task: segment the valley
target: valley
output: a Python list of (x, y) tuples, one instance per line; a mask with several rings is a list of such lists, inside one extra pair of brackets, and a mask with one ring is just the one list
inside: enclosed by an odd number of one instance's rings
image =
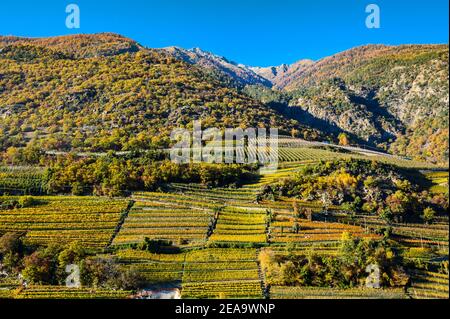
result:
[[(274, 67), (250, 67), (202, 50), (173, 47), (161, 49), (147, 48), (135, 41), (113, 33), (42, 38), (0, 37), (0, 299), (448, 299), (448, 204), (448, 45), (361, 46), (316, 61), (306, 60)], [(263, 150), (277, 153), (277, 169), (267, 170), (262, 163), (175, 163), (169, 156), (177, 141), (170, 137), (177, 128), (189, 133), (200, 120), (202, 129), (215, 129), (222, 134), (229, 127), (279, 129), (278, 143), (265, 145)], [(246, 138), (243, 149), (232, 149), (231, 158), (250, 158), (258, 151)], [(67, 267), (78, 266), (80, 284), (74, 288), (67, 287)], [(188, 137), (189, 156), (199, 151)]]

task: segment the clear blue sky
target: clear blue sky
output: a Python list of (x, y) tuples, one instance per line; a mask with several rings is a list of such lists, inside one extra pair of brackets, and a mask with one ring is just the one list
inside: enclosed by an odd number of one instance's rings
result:
[[(134, 39), (148, 47), (180, 46), (185, 48), (200, 47), (241, 63), (264, 66), (291, 63), (302, 58), (318, 59), (355, 46), (372, 43), (393, 44), (428, 43), (448, 43), (449, 5), (448, 0), (287, 0), (126, 0), (69, 0), (65, 1), (25, 0), (0, 1), (0, 35), (10, 35), (40, 37), (79, 33), (115, 32)], [(81, 30), (70, 30), (65, 27), (65, 6), (71, 3), (79, 4), (81, 12)], [(365, 6), (371, 3), (379, 5), (381, 12), (381, 29), (366, 29), (365, 24)]]

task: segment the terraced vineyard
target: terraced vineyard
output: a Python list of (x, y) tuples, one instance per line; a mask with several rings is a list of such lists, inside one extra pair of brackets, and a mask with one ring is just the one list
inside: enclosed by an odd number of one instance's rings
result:
[(433, 172), (433, 171), (425, 174), (428, 179), (432, 182), (432, 187), (431, 185), (430, 191), (434, 193), (444, 192), (448, 189), (449, 183), (449, 172), (447, 171)]
[(290, 177), (297, 172), (303, 167), (308, 164), (303, 163), (301, 164), (293, 164), (285, 165), (287, 164), (282, 164), (282, 168), (280, 167), (277, 171), (270, 174), (263, 175), (258, 182), (252, 186), (258, 188), (271, 183), (276, 182), (282, 179)]
[(123, 213), (127, 209), (128, 201), (117, 199), (113, 200), (105, 198), (89, 197), (53, 196), (55, 197), (39, 197), (40, 204), (33, 207), (8, 210), (0, 210), (0, 233), (9, 232), (13, 232), (26, 233), (26, 241), (30, 243), (37, 244), (47, 245), (51, 243), (58, 243), (62, 244), (77, 241), (88, 247), (99, 248), (105, 247), (111, 239)]
[[(271, 241), (276, 242), (315, 242), (313, 243), (340, 241), (343, 232), (348, 232), (355, 237), (376, 239), (381, 237), (378, 235), (367, 233), (362, 227), (337, 223), (313, 222), (301, 219), (295, 222), (290, 221), (286, 222), (276, 222), (271, 225)], [(298, 226), (298, 230), (293, 228), (296, 223)]]
[(193, 199), (216, 203), (251, 203), (255, 201), (256, 195), (256, 190), (252, 188), (248, 187), (238, 188), (208, 188), (204, 186), (196, 184), (177, 184), (175, 183), (171, 185), (174, 191), (183, 195), (192, 197)]
[(448, 249), (449, 233), (448, 222), (442, 221), (438, 221), (431, 224), (427, 224), (407, 223), (409, 224), (392, 223), (388, 225), (384, 220), (377, 216), (369, 215), (354, 215), (351, 219), (345, 214), (333, 214), (332, 218), (342, 223), (353, 223), (365, 228), (377, 229), (390, 226), (393, 234), (399, 241), (407, 246), (434, 246)]
[(279, 160), (282, 162), (313, 162), (321, 160), (332, 160), (342, 158), (347, 158), (352, 157), (348, 154), (342, 153), (338, 153), (326, 150), (321, 149), (304, 147), (298, 148), (285, 148), (281, 147), (279, 150)]
[(229, 242), (262, 243), (266, 242), (266, 232), (268, 208), (263, 205), (259, 205), (255, 204), (256, 194), (259, 188), (245, 187), (238, 189), (228, 189), (222, 188), (210, 189), (197, 185), (188, 185), (174, 184), (173, 187), (176, 191), (191, 198), (195, 201), (203, 201), (207, 203), (213, 203), (217, 205), (218, 210), (215, 218), (213, 231), (209, 239), (210, 242)]
[[(111, 248), (110, 252), (121, 268), (137, 271), (145, 280), (146, 284), (157, 287), (171, 285), (181, 288), (182, 298), (265, 298), (267, 294), (272, 298), (315, 298), (363, 299), (431, 298), (448, 297), (448, 288), (443, 287), (449, 276), (427, 272), (415, 273), (412, 278), (412, 285), (407, 294), (401, 289), (373, 290), (360, 288), (348, 289), (337, 289), (302, 287), (270, 287), (270, 294), (266, 290), (264, 278), (257, 261), (258, 250), (251, 248), (211, 248), (216, 247), (245, 247), (255, 244), (274, 251), (278, 255), (306, 255), (312, 253), (323, 256), (336, 256), (339, 251), (339, 242), (343, 232), (350, 232), (354, 237), (380, 239), (372, 230), (387, 226), (379, 217), (358, 215), (351, 218), (337, 207), (327, 207), (328, 214), (324, 217), (319, 213), (324, 209), (320, 203), (298, 201), (294, 206), (292, 199), (280, 197), (277, 201), (257, 200), (257, 194), (263, 186), (290, 176), (308, 162), (326, 158), (326, 151), (308, 149), (309, 154), (301, 159), (302, 163), (288, 163), (275, 173), (264, 175), (258, 181), (239, 188), (214, 188), (193, 184), (169, 184), (166, 192), (138, 192), (133, 194), (131, 200), (112, 199), (92, 197), (51, 196), (37, 197), (40, 205), (30, 208), (0, 210), (0, 233), (11, 231), (26, 233), (26, 242), (39, 244), (81, 242), (92, 248)], [(17, 289), (18, 285), (4, 285), (0, 289), (0, 298), (127, 298), (132, 292), (121, 291), (86, 289), (68, 289), (56, 286), (31, 286), (27, 289)], [(431, 225), (417, 224), (393, 224), (393, 234), (403, 245), (414, 247), (436, 243), (442, 248), (448, 240), (448, 221), (439, 221)], [(129, 249), (128, 244), (141, 244), (146, 238), (171, 241), (175, 247), (173, 254), (156, 254), (146, 251)], [(315, 216), (312, 220), (297, 217), (293, 211), (308, 210)]]
[(85, 288), (68, 288), (64, 286), (35, 285), (31, 285), (26, 287), (20, 285), (18, 281), (10, 282), (4, 280), (0, 282), (0, 299), (125, 299), (132, 295), (130, 291), (104, 289)]
[(79, 288), (69, 288), (61, 286), (31, 286), (25, 289), (21, 288), (13, 292), (12, 296), (15, 299), (125, 299), (132, 295), (130, 291), (111, 290), (103, 289)]
[(193, 201), (191, 197), (180, 196), (175, 194), (153, 193), (136, 193), (133, 198), (137, 201), (131, 209), (119, 233), (114, 240), (112, 245), (118, 245), (142, 242), (145, 238), (170, 241), (175, 244), (180, 245), (187, 245), (204, 244), (207, 238), (208, 231), (213, 223), (215, 205), (210, 203), (198, 201)]
[(419, 299), (449, 299), (449, 278), (448, 274), (443, 274), (435, 272), (419, 270), (415, 270), (412, 274), (411, 278), (412, 284), (408, 291), (412, 298)]
[[(213, 224), (213, 231), (207, 239), (197, 241), (198, 244), (214, 243), (266, 243), (269, 238), (273, 246), (269, 248), (280, 254), (291, 254), (304, 255), (309, 252), (321, 255), (332, 256), (337, 254), (342, 233), (349, 232), (355, 237), (379, 239), (380, 236), (369, 232), (373, 225), (366, 218), (363, 223), (350, 224), (346, 221), (313, 221), (295, 218), (291, 200), (280, 198), (278, 202), (265, 201), (255, 204), (256, 193), (262, 186), (281, 176), (289, 176), (295, 168), (286, 168), (272, 175), (265, 176), (257, 183), (245, 186), (239, 189), (230, 189), (222, 188), (212, 189), (199, 185), (172, 184), (170, 193), (136, 193), (133, 197), (137, 202), (116, 239), (128, 234), (127, 225), (145, 226), (149, 228), (152, 221), (159, 221), (157, 217), (166, 218), (171, 214), (180, 217), (172, 221), (172, 227), (178, 227), (186, 215), (176, 215), (187, 210), (196, 215), (197, 210), (208, 212)], [(174, 255), (156, 255), (148, 253), (130, 251), (119, 253), (119, 259), (124, 266), (134, 268), (143, 274), (150, 283), (182, 282), (182, 298), (237, 298), (250, 296), (261, 299), (263, 292), (263, 280), (258, 271), (254, 249), (250, 249), (248, 255), (244, 257), (246, 249), (216, 249), (208, 248)], [(408, 297), (402, 289), (376, 290), (362, 289), (347, 289), (343, 290), (311, 288), (296, 288), (276, 287), (271, 292), (273, 298), (404, 298)], [(299, 202), (299, 209), (308, 209), (316, 213), (322, 210), (321, 204), (307, 202)], [(174, 237), (163, 237), (172, 232), (166, 232), (154, 235), (156, 239), (169, 239)], [(326, 209), (338, 212), (339, 207), (329, 207)], [(298, 234), (293, 228), (297, 222), (299, 226)], [(151, 214), (147, 217), (138, 218), (139, 214)], [(181, 226), (190, 228), (194, 225), (188, 223)], [(293, 247), (286, 247), (286, 243), (295, 243)], [(143, 237), (137, 237), (134, 241), (139, 241)], [(143, 221), (149, 217), (149, 224)]]
[(284, 245), (275, 246), (273, 245), (268, 248), (263, 248), (262, 251), (268, 249), (276, 254), (281, 256), (292, 255), (302, 256), (314, 254), (320, 256), (333, 256), (337, 255), (340, 247), (340, 243), (335, 242), (313, 243), (307, 242), (299, 242), (292, 246), (287, 247)]
[[(290, 206), (275, 211), (274, 218), (270, 226), (270, 241), (274, 243), (307, 243), (309, 242), (317, 244), (331, 242), (335, 242), (340, 240), (343, 232), (351, 233), (355, 237), (376, 239), (380, 237), (369, 232), (364, 228), (360, 226), (343, 223), (333, 222), (330, 220), (322, 222), (298, 218), (294, 215), (292, 201)], [(322, 205), (318, 203), (310, 202), (295, 201), (297, 210), (308, 210), (312, 214), (319, 213), (322, 209)], [(339, 208), (338, 207), (327, 207), (327, 211), (333, 211)]]
[(186, 256), (186, 262), (183, 277), (182, 298), (262, 298), (262, 288), (256, 261), (256, 249), (205, 249), (189, 252)]
[(183, 276), (183, 268), (186, 257), (186, 253), (172, 254), (154, 254), (146, 251), (130, 250), (120, 250), (115, 256), (121, 265), (126, 268), (138, 271), (144, 277), (148, 284), (166, 283), (181, 283)]
[(201, 186), (173, 184), (175, 191), (182, 192), (183, 196), (189, 196), (195, 200), (202, 200), (206, 202), (212, 202), (221, 205), (215, 220), (213, 232), (208, 240), (211, 242), (216, 242), (265, 243), (267, 239), (268, 216), (270, 212), (278, 204), (271, 202), (255, 204), (256, 197), (259, 187), (246, 186), (239, 189), (207, 189)]
[[(314, 143), (307, 145), (300, 143), (290, 142), (291, 147), (286, 147), (287, 144), (280, 143), (278, 152), (279, 154), (279, 161), (282, 163), (290, 163), (290, 165), (312, 163), (322, 161), (353, 158), (374, 160), (385, 163), (393, 164), (401, 167), (422, 169), (437, 168), (440, 167), (427, 163), (409, 160), (387, 154), (378, 153), (350, 147), (346, 150), (343, 148), (325, 144), (321, 144), (315, 145)], [(325, 146), (330, 149), (321, 149)], [(322, 148), (318, 148), (319, 145)]]
[(397, 224), (393, 226), (393, 234), (399, 237), (399, 241), (409, 246), (414, 245), (420, 244), (421, 246), (425, 245), (430, 246), (447, 247), (448, 250), (449, 232), (448, 225), (440, 224), (424, 225), (420, 224), (416, 224), (402, 225)]
[(342, 289), (329, 288), (297, 287), (273, 286), (270, 290), (270, 295), (272, 299), (404, 299), (408, 298), (403, 289), (368, 289), (364, 288)]
[(7, 279), (2, 278), (1, 280), (0, 278), (0, 299), (10, 299), (14, 298), (14, 294), (15, 290), (19, 287), (19, 281), (15, 278), (5, 278)]
[(0, 288), (0, 299), (13, 299), (14, 295), (13, 290), (11, 290), (8, 288)]

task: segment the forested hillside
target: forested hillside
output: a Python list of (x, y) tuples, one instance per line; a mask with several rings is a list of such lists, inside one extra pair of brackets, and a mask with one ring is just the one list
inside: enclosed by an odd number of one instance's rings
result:
[(198, 48), (188, 50), (177, 47), (170, 47), (164, 49), (167, 53), (175, 58), (191, 64), (197, 65), (209, 71), (222, 80), (238, 87), (241, 87), (247, 85), (259, 85), (271, 87), (272, 85), (271, 81), (257, 74), (247, 67), (228, 60), (226, 58), (218, 56), (212, 53), (204, 51)]
[(288, 105), (300, 108), (312, 116), (368, 142), (374, 146), (379, 146), (400, 155), (406, 155), (411, 157), (436, 163), (448, 163), (448, 121), (449, 99), (448, 45), (412, 45), (396, 46), (370, 45), (352, 49), (299, 68), (288, 68), (290, 71), (275, 79), (274, 84), (276, 88), (289, 92), (292, 98)]
[(0, 38), (0, 148), (5, 149), (12, 146), (23, 146), (32, 141), (46, 149), (66, 150), (79, 149), (98, 151), (135, 149), (169, 145), (168, 138), (172, 129), (191, 125), (194, 119), (201, 118), (205, 127), (278, 127), (288, 133), (294, 128), (299, 128), (298, 123), (286, 119), (275, 111), (255, 100), (222, 83), (197, 67), (171, 57), (156, 50), (144, 49), (131, 40), (109, 34), (28, 40), (8, 37)]

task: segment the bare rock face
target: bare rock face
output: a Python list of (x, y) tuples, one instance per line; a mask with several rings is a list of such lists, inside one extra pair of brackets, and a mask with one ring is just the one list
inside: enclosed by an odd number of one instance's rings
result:
[(292, 75), (302, 70), (306, 67), (314, 64), (314, 61), (310, 60), (301, 60), (291, 65), (283, 64), (279, 66), (263, 67), (250, 67), (250, 69), (259, 75), (268, 80), (272, 83), (275, 88), (282, 88), (282, 86), (284, 79), (288, 78)]
[(394, 46), (373, 45), (355, 48), (321, 60), (292, 72), (286, 72), (282, 78), (278, 78), (276, 86), (290, 93), (295, 97), (289, 104), (301, 108), (317, 118), (322, 119), (364, 140), (389, 148), (396, 153), (434, 162), (448, 163), (448, 128), (449, 94), (448, 45), (416, 45)]
[(272, 83), (276, 83), (276, 79), (283, 77), (286, 74), (289, 69), (289, 65), (285, 64), (283, 64), (279, 66), (261, 67), (250, 67), (250, 69), (254, 71), (254, 72), (268, 80)]
[[(187, 50), (172, 48), (166, 49), (177, 58), (224, 75), (243, 86), (250, 85), (260, 85), (272, 89), (271, 93), (265, 89), (252, 89), (259, 91), (255, 96), (264, 97), (262, 102), (267, 102), (267, 97), (279, 94), (288, 96), (290, 109), (297, 108), (309, 118), (316, 119), (316, 129), (327, 132), (327, 128), (337, 128), (348, 133), (360, 140), (385, 149), (390, 149), (396, 153), (434, 162), (448, 162), (448, 135), (448, 112), (449, 106), (448, 45), (405, 45), (401, 46), (367, 45), (349, 50), (317, 61), (301, 60), (294, 64), (266, 67), (250, 67), (230, 62), (225, 58), (197, 49)], [(422, 124), (426, 121), (427, 130)]]
[(389, 138), (393, 138), (402, 131), (402, 126), (400, 122), (388, 113), (381, 107), (367, 98), (367, 93), (360, 92), (360, 95), (348, 88), (342, 83), (325, 82), (318, 86), (302, 92), (299, 97), (291, 102), (293, 107), (299, 107), (317, 118), (327, 122), (368, 142), (375, 143), (381, 143)]
[(230, 78), (234, 81), (241, 85), (262, 85), (270, 88), (273, 84), (267, 79), (257, 74), (250, 68), (244, 65), (233, 62), (225, 58), (197, 48), (195, 48), (188, 50), (176, 47), (169, 47), (164, 50), (174, 57), (190, 64), (196, 65), (213, 71)]

